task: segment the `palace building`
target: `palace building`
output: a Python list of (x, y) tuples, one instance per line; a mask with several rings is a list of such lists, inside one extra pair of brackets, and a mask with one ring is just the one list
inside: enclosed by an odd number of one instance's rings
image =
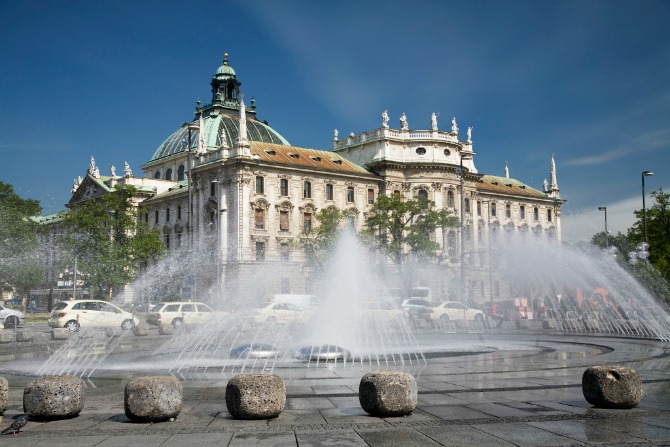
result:
[[(467, 298), (476, 300), (484, 296), (509, 297), (508, 287), (500, 277), (491, 278), (491, 256), (482, 256), (491, 238), (518, 233), (561, 242), (560, 207), (564, 203), (559, 194), (554, 160), (551, 154), (549, 178), (539, 190), (509, 177), (489, 175), (477, 171), (470, 127), (464, 139), (454, 117), (447, 129), (440, 129), (435, 114), (426, 120), (428, 129), (410, 129), (404, 113), (394, 129), (385, 110), (381, 115), (379, 128), (341, 138), (335, 129), (330, 151), (293, 146), (276, 130), (258, 119), (253, 97), (247, 107), (240, 89), (241, 84), (226, 55), (211, 79), (211, 103), (197, 105), (193, 120), (179, 127), (158, 147), (141, 169), (144, 174), (135, 177), (127, 163), (122, 174), (101, 175), (92, 157), (86, 177), (75, 180), (71, 204), (105, 194), (117, 185), (132, 184), (138, 188), (137, 205), (146, 224), (160, 230), (167, 250), (204, 254), (208, 267), (199, 281), (220, 284), (221, 295), (210, 300), (226, 300), (248, 286), (251, 277), (261, 293), (307, 293), (313, 290), (316, 279), (304, 267), (304, 254), (297, 243), (304, 231), (317, 224), (313, 214), (331, 206), (347, 212), (355, 229), (362, 230), (367, 216), (379, 194), (432, 199), (438, 209), (448, 209), (461, 219), (461, 227), (429, 235), (443, 247), (434, 266), (417, 280), (430, 287), (439, 300), (451, 296), (454, 272), (463, 267)], [(260, 285), (254, 276), (260, 264), (282, 264), (282, 272)]]

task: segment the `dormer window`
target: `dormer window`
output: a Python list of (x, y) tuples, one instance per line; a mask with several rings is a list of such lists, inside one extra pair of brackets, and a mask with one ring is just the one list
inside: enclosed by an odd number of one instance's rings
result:
[(289, 153), (289, 155), (291, 158), (298, 159), (300, 157), (299, 154), (293, 153)]
[(333, 159), (333, 163), (340, 165), (342, 164), (342, 160), (340, 159)]
[(272, 156), (276, 155), (276, 151), (272, 150), (265, 150), (265, 152), (269, 155), (274, 155)]
[(315, 156), (311, 156), (310, 158), (315, 161), (318, 162), (322, 161), (321, 160), (321, 157)]

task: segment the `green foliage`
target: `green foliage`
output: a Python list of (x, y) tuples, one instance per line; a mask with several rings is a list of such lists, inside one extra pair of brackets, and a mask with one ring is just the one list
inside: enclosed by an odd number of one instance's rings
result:
[(376, 201), (366, 223), (365, 235), (401, 269), (407, 255), (411, 256), (415, 259), (422, 258), (432, 258), (440, 247), (438, 243), (430, 240), (430, 234), (439, 228), (455, 227), (459, 225), (459, 219), (447, 210), (436, 210), (434, 202), (424, 198), (404, 199), (400, 197), (381, 195)]
[[(135, 214), (131, 199), (137, 190), (131, 186), (120, 186), (112, 192), (98, 198), (79, 203), (63, 214), (66, 233), (60, 240), (63, 249), (77, 257), (79, 273), (97, 298), (108, 298), (119, 288), (128, 283), (136, 276), (140, 266), (161, 256), (164, 249), (158, 230), (148, 229)], [(74, 258), (67, 261), (72, 266)]]
[(36, 252), (40, 227), (32, 218), (38, 216), (42, 210), (38, 201), (30, 199), (24, 199), (17, 195), (12, 186), (0, 181), (0, 286), (4, 290), (14, 290), (25, 293), (39, 284), (43, 277), (42, 268)]
[(314, 214), (314, 218), (317, 224), (309, 230), (303, 232), (300, 242), (305, 252), (308, 264), (316, 267), (321, 270), (323, 269), (323, 262), (330, 252), (331, 253), (336, 242), (338, 231), (342, 223), (348, 216), (347, 212), (334, 207), (323, 209)]
[[(650, 254), (649, 261), (661, 274), (666, 280), (670, 280), (670, 194), (664, 193), (662, 189), (650, 193), (655, 202), (646, 212), (647, 241), (650, 247), (649, 250)], [(643, 213), (641, 209), (634, 212), (637, 219), (634, 225), (628, 231), (628, 238), (636, 244), (643, 241)]]

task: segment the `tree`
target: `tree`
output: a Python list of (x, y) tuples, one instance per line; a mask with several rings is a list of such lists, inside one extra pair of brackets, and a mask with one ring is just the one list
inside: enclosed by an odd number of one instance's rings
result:
[(314, 214), (314, 218), (317, 224), (311, 228), (303, 231), (300, 243), (305, 251), (307, 263), (322, 271), (325, 259), (332, 251), (337, 238), (338, 231), (342, 223), (348, 216), (347, 212), (334, 207), (330, 207), (321, 210)]
[[(661, 274), (666, 280), (670, 280), (670, 194), (666, 193), (661, 189), (651, 192), (651, 197), (655, 199), (655, 203), (651, 207), (646, 210), (647, 241), (650, 247), (649, 250), (650, 254), (649, 261)], [(643, 241), (643, 210), (638, 210), (634, 212), (637, 219), (634, 225), (628, 231), (628, 238), (636, 244)]]
[(382, 252), (387, 254), (402, 274), (403, 266), (408, 255), (415, 259), (426, 258), (433, 258), (440, 245), (436, 242), (430, 240), (430, 234), (438, 228), (457, 227), (459, 223), (459, 219), (447, 210), (436, 210), (434, 202), (422, 197), (418, 197), (414, 199), (404, 199), (400, 197), (380, 195), (375, 203), (366, 223), (365, 233)]
[(130, 282), (137, 274), (141, 265), (159, 258), (164, 250), (159, 231), (155, 229), (150, 229), (137, 216), (132, 201), (136, 188), (124, 184), (106, 195), (79, 203), (63, 214), (66, 234), (61, 238), (61, 246), (78, 260), (78, 271), (94, 295), (99, 298), (110, 298), (118, 288)]
[(38, 244), (38, 238), (40, 227), (33, 218), (39, 215), (42, 209), (38, 201), (30, 199), (24, 199), (16, 194), (12, 186), (0, 181), (0, 287), (6, 291), (17, 291), (23, 294), (27, 294), (29, 290), (38, 286), (43, 279), (43, 271), (36, 251)]

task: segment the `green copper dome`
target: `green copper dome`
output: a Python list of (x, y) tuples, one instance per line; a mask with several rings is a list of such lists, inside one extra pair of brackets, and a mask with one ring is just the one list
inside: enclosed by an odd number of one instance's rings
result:
[[(239, 120), (236, 116), (224, 115), (208, 116), (203, 118), (205, 137), (205, 143), (208, 150), (217, 150), (223, 145), (222, 134), (227, 147), (231, 148), (235, 146), (239, 133)], [(188, 143), (188, 127), (181, 127), (166, 139), (159, 147), (149, 161), (149, 163), (158, 159), (187, 151)], [(276, 131), (264, 123), (255, 120), (247, 119), (247, 135), (249, 140), (290, 146), (289, 142)], [(191, 150), (197, 150), (199, 136), (199, 130), (191, 130)], [(198, 119), (193, 123), (198, 125)]]

